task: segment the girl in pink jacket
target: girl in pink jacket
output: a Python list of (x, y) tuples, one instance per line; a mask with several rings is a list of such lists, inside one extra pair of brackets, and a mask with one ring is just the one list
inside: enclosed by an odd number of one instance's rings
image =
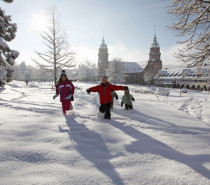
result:
[(74, 86), (70, 80), (69, 81), (65, 72), (65, 70), (62, 70), (62, 72), (59, 80), (56, 87), (56, 95), (53, 96), (53, 100), (54, 99), (60, 94), (60, 101), (62, 104), (63, 114), (66, 115), (66, 111), (69, 111), (70, 109), (74, 109), (73, 108), (71, 104), (71, 101), (73, 97), (74, 91)]

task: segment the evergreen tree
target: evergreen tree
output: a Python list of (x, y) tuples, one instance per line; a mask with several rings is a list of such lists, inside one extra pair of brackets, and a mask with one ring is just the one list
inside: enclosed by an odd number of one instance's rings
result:
[[(7, 15), (5, 15), (5, 13), (0, 7), (0, 86), (3, 87), (6, 83), (11, 81), (14, 70), (13, 66), (15, 62), (15, 60), (18, 56), (19, 54), (17, 51), (13, 50), (10, 49), (6, 42), (10, 42), (11, 41), (15, 38), (15, 34), (17, 30), (17, 28), (16, 24), (12, 23), (11, 22), (11, 17)], [(9, 3), (10, 3), (14, 0), (2, 0)]]

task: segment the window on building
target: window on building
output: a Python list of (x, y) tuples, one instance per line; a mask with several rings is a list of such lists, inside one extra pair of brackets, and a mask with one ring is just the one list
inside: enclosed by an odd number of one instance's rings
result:
[(201, 77), (201, 74), (197, 74), (197, 77)]

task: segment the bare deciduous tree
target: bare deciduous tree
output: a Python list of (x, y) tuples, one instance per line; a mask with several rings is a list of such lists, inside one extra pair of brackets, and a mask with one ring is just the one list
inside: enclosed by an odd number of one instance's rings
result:
[(153, 66), (151, 65), (147, 65), (144, 71), (143, 75), (144, 83), (149, 85), (153, 83), (154, 76), (156, 75), (155, 71), (153, 70)]
[(179, 49), (175, 56), (181, 61), (186, 63), (190, 66), (201, 66), (205, 63), (210, 63), (210, 6), (210, 0), (173, 0), (170, 5), (168, 13), (174, 16), (174, 23), (168, 27), (176, 32), (178, 36), (184, 36), (185, 40), (178, 43), (185, 47), (183, 49)]
[(79, 67), (77, 71), (77, 79), (83, 81), (95, 81), (97, 78), (97, 69), (96, 65), (91, 62), (90, 61), (86, 59), (80, 66), (79, 64)]
[(118, 82), (123, 82), (125, 81), (123, 77), (124, 75), (124, 67), (123, 62), (121, 58), (115, 58), (111, 61), (110, 61), (108, 70), (107, 71), (107, 76), (109, 77), (109, 81), (110, 81), (116, 84), (117, 82), (120, 83)]
[(65, 35), (61, 28), (60, 24), (58, 20), (58, 14), (54, 6), (49, 9), (48, 17), (48, 21), (49, 25), (48, 24), (46, 31), (41, 32), (41, 38), (42, 36), (44, 46), (46, 47), (46, 51), (41, 52), (37, 51), (35, 52), (37, 56), (37, 58), (36, 59), (32, 59), (38, 66), (46, 70), (48, 73), (50, 69), (53, 74), (54, 82), (56, 86), (56, 84), (58, 73), (57, 75), (59, 69), (66, 68), (70, 68), (74, 66), (73, 61), (74, 57), (74, 53), (69, 49), (69, 45), (66, 40)]

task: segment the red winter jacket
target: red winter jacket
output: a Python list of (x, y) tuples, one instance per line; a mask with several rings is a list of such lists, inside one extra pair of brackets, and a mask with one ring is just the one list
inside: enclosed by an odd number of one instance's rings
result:
[(63, 81), (59, 82), (57, 86), (56, 87), (56, 94), (60, 94), (60, 101), (63, 102), (67, 102), (72, 100), (70, 99), (65, 99), (65, 97), (66, 97), (70, 94), (72, 94), (73, 96), (74, 92), (74, 86), (71, 81), (67, 80), (69, 81), (65, 80), (67, 81)]
[(100, 85), (93, 87), (90, 88), (90, 91), (93, 92), (98, 92), (100, 95), (100, 104), (106, 104), (110, 102), (112, 102), (112, 100), (111, 91), (116, 90), (123, 90), (126, 88), (123, 86), (119, 86), (113, 85), (109, 83), (103, 84), (101, 83)]

